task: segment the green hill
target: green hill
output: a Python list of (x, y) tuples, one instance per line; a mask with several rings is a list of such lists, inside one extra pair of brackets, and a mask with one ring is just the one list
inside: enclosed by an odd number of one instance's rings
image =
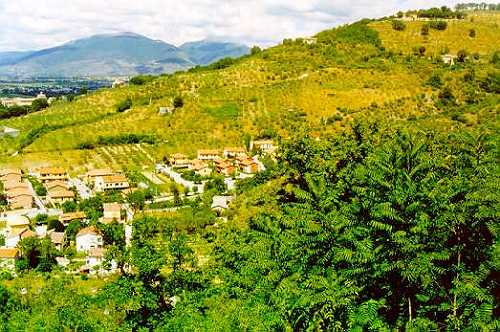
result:
[[(405, 31), (392, 30), (390, 20), (366, 21), (319, 33), (316, 43), (310, 45), (300, 40), (285, 40), (281, 45), (232, 61), (221, 61), (207, 67), (158, 77), (148, 84), (101, 90), (78, 98), (72, 102), (58, 102), (42, 112), (0, 121), (0, 125), (21, 129), (22, 133), (18, 139), (0, 139), (1, 162), (28, 168), (55, 163), (64, 165), (75, 171), (104, 166), (124, 167), (130, 164), (151, 164), (150, 158), (161, 159), (165, 154), (178, 151), (193, 154), (197, 149), (242, 144), (250, 137), (269, 135), (286, 138), (304, 123), (315, 136), (342, 131), (356, 118), (375, 119), (382, 122), (397, 121), (435, 127), (445, 130), (459, 126), (487, 125), (494, 118), (492, 111), (497, 95), (478, 90), (482, 107), (466, 108), (475, 86), (487, 78), (488, 73), (499, 73), (491, 58), (500, 47), (498, 40), (500, 16), (497, 12), (476, 12), (465, 19), (450, 21), (445, 31), (433, 31), (425, 38), (420, 35), (422, 21), (408, 22)], [(94, 145), (99, 136), (111, 137), (130, 133), (155, 135), (157, 144), (143, 146), (139, 153), (137, 146), (97, 146), (92, 150), (79, 149), (85, 145)], [(456, 122), (438, 101), (444, 87), (450, 90), (455, 99), (461, 122)], [(470, 56), (466, 62), (452, 67), (442, 63), (440, 54), (444, 48), (455, 55), (462, 46)], [(158, 107), (171, 105), (173, 96), (182, 96), (185, 105), (170, 116), (159, 116)], [(116, 105), (128, 98), (132, 100), (133, 107), (128, 112), (116, 113)], [(474, 86), (464, 81), (463, 76), (474, 70)], [(441, 84), (433, 87), (427, 83), (432, 76), (438, 76)], [(472, 28), (476, 30), (476, 38), (464, 37)], [(426, 47), (424, 55), (414, 51), (420, 44)], [(130, 159), (130, 149), (138, 153)]]

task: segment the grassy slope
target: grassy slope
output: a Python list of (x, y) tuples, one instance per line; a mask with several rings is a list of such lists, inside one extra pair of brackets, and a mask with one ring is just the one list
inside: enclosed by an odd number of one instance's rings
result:
[[(0, 124), (22, 129), (22, 138), (14, 140), (0, 139), (0, 162), (30, 168), (45, 165), (63, 165), (77, 173), (93, 167), (110, 166), (120, 168), (130, 164), (139, 165), (148, 164), (167, 153), (179, 151), (194, 155), (196, 149), (203, 148), (242, 145), (246, 136), (256, 136), (269, 129), (285, 137), (294, 130), (297, 123), (307, 122), (318, 135), (327, 129), (322, 123), (330, 116), (341, 115), (332, 130), (339, 130), (356, 116), (403, 119), (438, 112), (432, 106), (431, 98), (437, 94), (423, 84), (434, 71), (443, 72), (449, 85), (453, 85), (463, 73), (450, 71), (444, 66), (432, 63), (426, 58), (414, 59), (408, 64), (403, 57), (386, 58), (374, 56), (378, 52), (373, 45), (355, 45), (337, 43), (336, 47), (321, 43), (311, 46), (295, 43), (272, 48), (259, 55), (248, 57), (227, 69), (189, 73), (182, 73), (158, 79), (146, 86), (133, 86), (95, 92), (74, 102), (55, 105), (45, 111), (20, 118), (0, 121)], [(432, 31), (426, 41), (420, 35), (421, 22), (410, 22), (404, 32), (393, 31), (389, 22), (374, 22), (369, 25), (379, 32), (384, 46), (390, 50), (409, 54), (415, 45), (425, 45), (429, 55), (438, 53), (446, 45), (452, 53), (461, 48), (480, 53), (484, 63), (499, 46), (498, 41), (500, 14), (475, 14), (473, 22), (469, 19), (449, 23), (449, 29), (443, 32)], [(106, 147), (93, 150), (75, 150), (78, 144), (95, 140), (98, 135), (116, 135), (122, 133), (153, 133), (159, 137), (159, 143), (154, 146), (124, 146)], [(29, 131), (45, 124), (57, 126), (25, 148), (23, 153), (14, 157), (10, 156)], [(158, 106), (170, 105), (171, 97), (181, 93), (185, 102), (184, 108), (172, 116), (161, 117), (157, 113)], [(129, 96), (134, 100), (134, 106), (129, 112), (115, 114), (115, 105)], [(430, 126), (450, 126), (455, 125), (446, 118), (429, 121)], [(489, 64), (477, 64), (479, 76), (490, 69)], [(468, 38), (469, 28), (477, 29), (477, 38)], [(365, 56), (367, 61), (358, 61)]]

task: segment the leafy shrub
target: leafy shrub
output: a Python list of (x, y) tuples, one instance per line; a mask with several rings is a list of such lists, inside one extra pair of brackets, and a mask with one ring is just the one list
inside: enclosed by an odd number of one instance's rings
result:
[(436, 89), (438, 89), (442, 87), (443, 85), (443, 83), (440, 75), (436, 73), (433, 73), (426, 82), (426, 85), (430, 86)]
[(174, 108), (182, 108), (184, 104), (184, 102), (182, 98), (183, 97), (177, 96), (175, 96), (173, 100), (173, 104)]
[(32, 112), (37, 112), (46, 108), (50, 106), (49, 105), (48, 102), (46, 98), (38, 98), (33, 101), (31, 107)]
[(500, 94), (500, 73), (496, 72), (491, 72), (489, 73), (488, 73), (487, 77), (483, 79), (480, 83), (480, 87), (487, 92), (493, 93)]
[(119, 103), (116, 107), (116, 111), (120, 113), (125, 111), (131, 108), (132, 106), (132, 101), (129, 96), (128, 98)]
[(457, 52), (457, 62), (458, 62), (462, 63), (466, 61), (468, 54), (468, 52), (466, 50), (462, 49)]
[(429, 26), (428, 24), (424, 24), (421, 29), (421, 35), (424, 36), (428, 36), (429, 34)]
[(393, 20), (392, 23), (392, 28), (397, 31), (402, 31), (406, 29), (406, 23), (400, 20)]
[(143, 85), (152, 81), (156, 78), (155, 77), (151, 75), (138, 75), (140, 76), (136, 76), (130, 79), (130, 83), (134, 85)]
[(376, 30), (372, 29), (367, 25), (370, 21), (368, 20), (363, 20), (353, 24), (336, 28), (332, 30), (321, 32), (323, 33), (318, 34), (318, 40), (319, 42), (332, 44), (337, 41), (338, 42), (343, 42), (351, 44), (371, 44), (377, 47), (381, 47), (382, 43)]
[(448, 25), (446, 21), (440, 20), (435, 20), (437, 21), (432, 21), (429, 23), (429, 27), (436, 30), (442, 30), (440, 31), (446, 30), (447, 26)]
[(476, 30), (474, 29), (470, 29), (469, 32), (469, 37), (474, 38), (476, 37)]

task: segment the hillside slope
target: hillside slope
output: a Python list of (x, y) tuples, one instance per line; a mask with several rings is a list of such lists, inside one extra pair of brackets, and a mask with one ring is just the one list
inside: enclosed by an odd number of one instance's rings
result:
[[(243, 145), (250, 137), (269, 136), (286, 138), (304, 126), (316, 137), (335, 132), (342, 132), (356, 119), (372, 119), (380, 122), (413, 123), (415, 127), (437, 128), (441, 131), (462, 126), (476, 126), (485, 129), (496, 125), (495, 110), (498, 106), (498, 94), (488, 92), (481, 88), (489, 74), (498, 75), (498, 65), (490, 63), (494, 53), (500, 46), (496, 37), (499, 32), (500, 15), (493, 13), (475, 13), (475, 20), (452, 21), (449, 31), (431, 32), (426, 41), (427, 45), (434, 45), (423, 55), (414, 54), (413, 47), (422, 41), (415, 34), (422, 22), (408, 22), (406, 31), (389, 30), (391, 23), (387, 21), (363, 22), (319, 33), (315, 45), (286, 40), (284, 44), (238, 60), (231, 64), (223, 62), (204, 68), (160, 77), (146, 85), (102, 90), (77, 99), (71, 103), (59, 102), (44, 111), (23, 117), (0, 121), (0, 125), (19, 128), (23, 133), (18, 139), (0, 139), (0, 162), (29, 167), (59, 163), (75, 171), (104, 166), (122, 167), (147, 164), (171, 152), (182, 152), (194, 155), (196, 149)], [(85, 145), (95, 145), (99, 136), (113, 137), (128, 133), (156, 135), (157, 144), (143, 146), (144, 152), (135, 146), (97, 146), (93, 149), (81, 149)], [(454, 53), (462, 36), (472, 25), (477, 31), (477, 36), (462, 44), (469, 54), (478, 53), (478, 59), (451, 67), (440, 62), (441, 45), (446, 45)], [(158, 107), (170, 105), (174, 96), (183, 96), (184, 107), (171, 116), (159, 116)], [(133, 101), (132, 109), (123, 113), (116, 113), (116, 105), (127, 98)], [(454, 102), (449, 105), (443, 104), (442, 96), (450, 93)], [(439, 84), (429, 84), (429, 79), (439, 75)], [(468, 81), (463, 79), (472, 72), (474, 76)]]

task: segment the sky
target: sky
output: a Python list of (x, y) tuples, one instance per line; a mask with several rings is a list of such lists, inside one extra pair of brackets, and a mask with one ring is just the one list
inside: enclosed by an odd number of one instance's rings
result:
[(312, 35), (318, 32), (341, 24), (353, 22), (366, 17), (375, 18), (393, 14), (400, 10), (425, 8), (444, 5), (452, 6), (459, 2), (473, 2), (469, 0), (464, 1), (422, 0), (0, 0), (0, 51), (36, 50), (56, 46), (74, 39), (105, 33), (133, 32), (176, 45), (186, 42), (207, 39), (230, 41), (253, 45), (268, 46), (273, 45), (285, 38), (292, 38)]

